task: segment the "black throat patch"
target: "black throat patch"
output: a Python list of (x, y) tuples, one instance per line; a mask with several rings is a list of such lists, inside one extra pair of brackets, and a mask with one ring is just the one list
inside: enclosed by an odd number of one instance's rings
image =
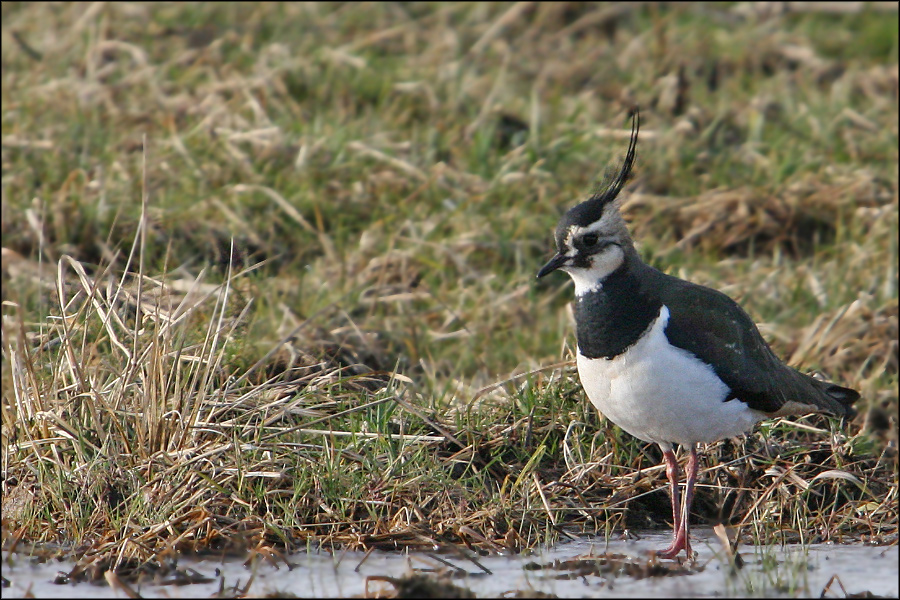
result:
[(642, 289), (638, 278), (626, 261), (625, 265), (607, 277), (598, 290), (576, 297), (574, 308), (579, 352), (589, 358), (602, 358), (611, 359), (623, 353), (639, 339), (659, 315), (662, 303), (658, 295)]

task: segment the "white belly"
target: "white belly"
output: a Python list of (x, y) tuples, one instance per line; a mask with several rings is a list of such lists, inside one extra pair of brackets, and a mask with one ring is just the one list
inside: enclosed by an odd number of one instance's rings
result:
[(675, 443), (686, 445), (703, 442), (708, 443), (747, 432), (766, 415), (750, 409), (745, 403), (735, 399), (723, 402), (730, 389), (715, 375), (713, 369), (688, 352), (669, 344), (663, 332), (669, 317), (669, 309), (663, 305), (659, 315), (645, 335), (622, 354), (612, 359), (590, 359), (578, 352), (577, 363), (580, 379), (590, 401), (603, 414), (628, 433), (644, 441), (655, 442), (666, 448)]

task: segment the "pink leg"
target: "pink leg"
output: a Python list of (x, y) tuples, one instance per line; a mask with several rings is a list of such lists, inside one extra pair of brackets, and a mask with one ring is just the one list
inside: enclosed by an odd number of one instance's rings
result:
[(690, 543), (689, 532), (689, 515), (693, 500), (694, 488), (699, 469), (699, 461), (696, 446), (691, 444), (690, 452), (687, 460), (686, 469), (687, 477), (685, 493), (683, 501), (682, 527), (684, 531), (684, 548), (687, 556), (690, 560), (693, 556)]
[(673, 450), (664, 450), (664, 457), (666, 464), (666, 472), (670, 483), (671, 493), (671, 500), (673, 512), (673, 540), (669, 547), (663, 550), (658, 551), (657, 554), (664, 557), (670, 557), (669, 555), (677, 554), (676, 545), (678, 534), (681, 527), (681, 512), (679, 500), (678, 480), (679, 478), (679, 468), (675, 454)]
[[(657, 552), (658, 557), (672, 559), (683, 549), (689, 559), (693, 557), (689, 536), (689, 522), (690, 510), (693, 499), (693, 491), (699, 468), (699, 463), (696, 448), (692, 444), (686, 466), (687, 479), (685, 493), (681, 507), (680, 518), (676, 519), (675, 537), (671, 545), (667, 548)], [(666, 457), (668, 470), (669, 457)]]

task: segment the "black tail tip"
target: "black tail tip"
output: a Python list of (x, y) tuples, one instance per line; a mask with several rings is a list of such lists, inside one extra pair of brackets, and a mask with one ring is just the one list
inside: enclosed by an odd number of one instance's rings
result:
[(849, 407), (860, 398), (860, 393), (855, 390), (834, 384), (830, 384), (826, 389), (826, 393), (833, 399), (841, 404)]
[(855, 390), (833, 384), (830, 384), (826, 390), (827, 395), (838, 402), (844, 410), (841, 422), (843, 428), (848, 421), (852, 420), (857, 415), (857, 411), (851, 405), (860, 398), (859, 392)]

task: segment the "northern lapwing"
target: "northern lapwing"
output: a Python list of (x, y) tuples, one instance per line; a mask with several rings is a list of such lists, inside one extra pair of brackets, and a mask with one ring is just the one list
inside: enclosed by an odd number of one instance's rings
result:
[[(855, 413), (850, 405), (860, 397), (857, 391), (810, 377), (784, 364), (770, 348), (747, 313), (726, 294), (663, 273), (642, 261), (614, 201), (632, 172), (639, 129), (639, 113), (633, 111), (631, 139), (622, 168), (607, 186), (564, 214), (555, 231), (556, 254), (537, 274), (538, 279), (558, 269), (566, 272), (574, 281), (578, 374), (588, 398), (600, 412), (625, 431), (642, 440), (658, 444), (663, 452), (671, 490), (674, 536), (671, 545), (656, 553), (662, 558), (674, 558), (683, 549), (690, 559), (689, 518), (698, 467), (697, 445), (747, 433), (760, 419), (821, 412), (849, 419)], [(673, 445), (680, 444), (688, 450), (684, 498), (679, 508), (679, 469)]]

